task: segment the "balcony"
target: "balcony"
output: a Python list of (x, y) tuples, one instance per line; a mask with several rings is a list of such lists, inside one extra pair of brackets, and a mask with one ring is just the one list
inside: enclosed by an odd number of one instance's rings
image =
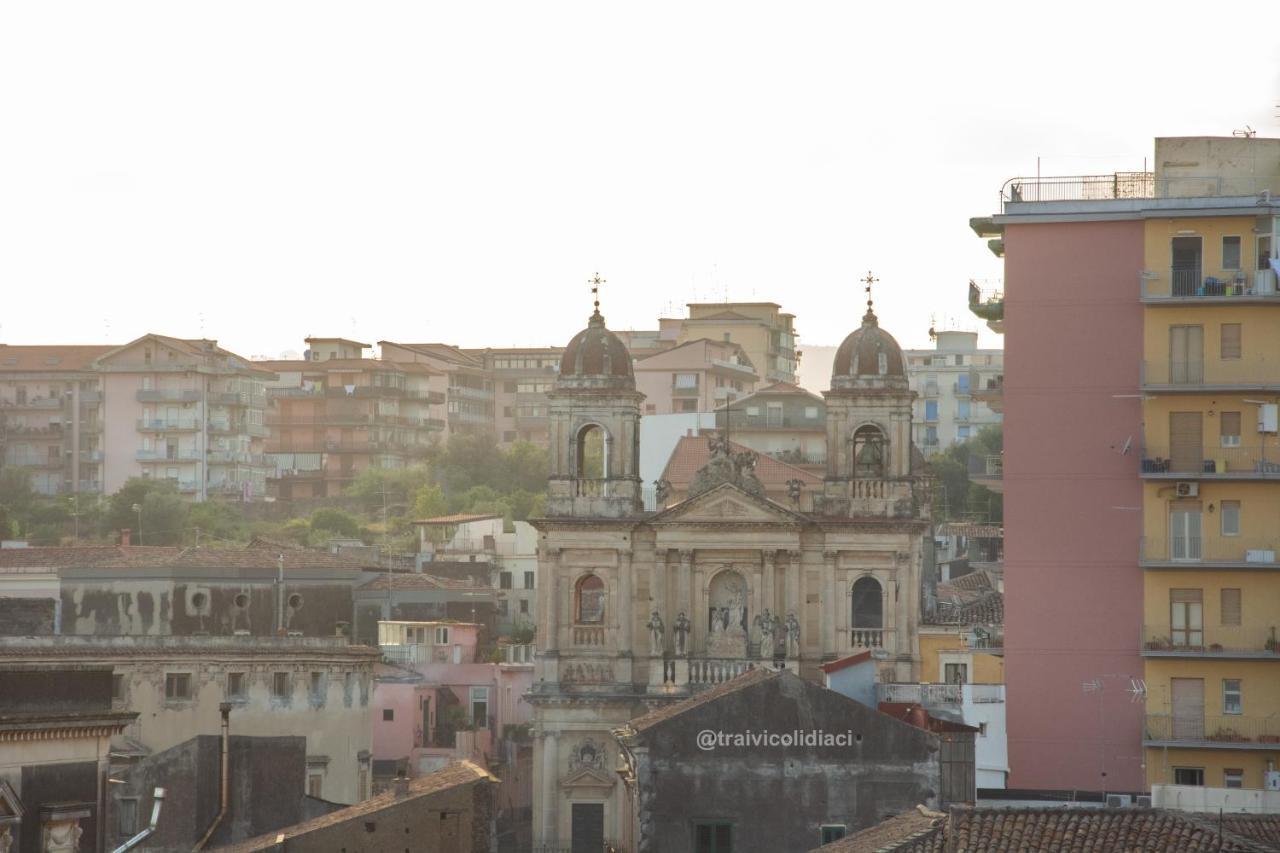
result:
[(1274, 751), (1280, 748), (1280, 716), (1257, 717), (1240, 715), (1225, 715), (1219, 716), (1152, 714), (1145, 717), (1144, 745), (1148, 747), (1167, 747)]
[(1239, 359), (1241, 360), (1213, 361), (1194, 360), (1178, 361), (1143, 362), (1140, 377), (1140, 385), (1144, 391), (1168, 393), (1243, 392), (1280, 393), (1280, 363), (1259, 358)]
[(973, 401), (984, 403), (991, 410), (998, 413), (1003, 411), (1003, 375), (991, 377), (981, 380), (975, 375), (971, 380), (971, 387), (970, 396)]
[(0, 399), (0, 408), (11, 409), (57, 410), (63, 408), (63, 400), (59, 397), (40, 397), (20, 400), (16, 399)]
[(884, 648), (885, 636), (885, 630), (881, 628), (855, 628), (849, 629), (850, 647), (856, 649), (879, 649)]
[(1005, 212), (1008, 206), (1033, 202), (1096, 201), (1122, 199), (1147, 199), (1155, 197), (1155, 177), (1153, 172), (1118, 172), (1104, 175), (1014, 177), (1005, 182), (1000, 191), (1001, 211)]
[(102, 392), (97, 390), (90, 391), (81, 391), (79, 394), (79, 403), (83, 405), (88, 404), (97, 404), (102, 402)]
[(137, 430), (144, 432), (163, 432), (170, 431), (177, 432), (198, 430), (201, 426), (201, 422), (193, 418), (179, 418), (169, 419), (140, 419), (136, 421)]
[(573, 646), (582, 647), (593, 647), (604, 646), (606, 639), (606, 628), (602, 625), (572, 625), (571, 630), (571, 641)]
[(235, 451), (213, 450), (208, 452), (206, 459), (210, 465), (246, 465), (260, 467), (267, 467), (267, 461), (265, 455)]
[(1280, 661), (1280, 652), (1277, 648), (1277, 630), (1275, 626), (1204, 626), (1196, 628), (1174, 629), (1168, 624), (1143, 626), (1142, 657), (1261, 659)]
[(794, 465), (801, 465), (816, 466), (825, 465), (826, 461), (825, 453), (817, 452), (806, 453), (799, 450), (770, 451), (767, 455), (779, 461)]
[(395, 664), (406, 665), (411, 665), (437, 663), (452, 663), (454, 657), (453, 646), (447, 645), (425, 644), (401, 644), (397, 645), (387, 644), (379, 647), (384, 661)]
[(410, 396), (423, 400), (429, 404), (443, 405), (446, 401), (446, 397), (445, 393), (437, 391), (429, 391)]
[(1206, 276), (1199, 270), (1168, 269), (1160, 272), (1144, 271), (1141, 278), (1140, 299), (1145, 304), (1174, 305), (1238, 304), (1244, 305), (1280, 304), (1275, 271), (1269, 269), (1221, 271), (1212, 276)]
[(250, 423), (244, 426), (243, 431), (252, 437), (268, 437), (270, 433), (269, 429), (266, 425)]
[(982, 286), (974, 280), (970, 280), (968, 286), (968, 305), (971, 312), (980, 318), (987, 321), (988, 326), (994, 331), (1003, 333), (1004, 309), (1004, 295), (1002, 290), (993, 285)]
[(1171, 458), (1169, 446), (1155, 446), (1144, 449), (1140, 464), (1140, 475), (1143, 479), (1202, 480), (1280, 480), (1280, 449), (1273, 447), (1203, 447), (1198, 454), (1182, 454), (1181, 458)]
[(155, 450), (137, 450), (135, 454), (135, 461), (150, 463), (189, 463), (201, 461), (202, 455), (196, 450), (181, 450), (170, 453), (165, 451)]
[(35, 439), (44, 438), (60, 440), (63, 436), (63, 427), (60, 421), (43, 425), (36, 425), (14, 424), (0, 425), (0, 433), (6, 433), (11, 436), (20, 436), (24, 438)]
[(201, 398), (201, 392), (197, 389), (138, 389), (136, 396), (137, 401), (145, 403), (166, 402), (199, 402)]
[(215, 405), (234, 406), (248, 406), (256, 408), (264, 408), (266, 404), (266, 394), (252, 394), (248, 392), (211, 392), (208, 396), (208, 402)]
[(1147, 537), (1141, 540), (1139, 562), (1143, 568), (1168, 569), (1197, 569), (1213, 568), (1236, 569), (1271, 569), (1280, 568), (1277, 556), (1280, 551), (1280, 535), (1265, 537), (1222, 537), (1216, 535), (1210, 538), (1184, 536), (1174, 537)]
[(39, 455), (28, 455), (8, 458), (4, 462), (5, 466), (32, 468), (50, 468), (59, 469), (65, 466), (61, 456), (54, 457)]
[(673, 398), (687, 398), (700, 396), (700, 387), (696, 385), (694, 386), (677, 386), (673, 385), (671, 388), (671, 394)]
[(446, 427), (446, 422), (443, 418), (422, 418), (422, 424), (423, 428), (436, 431), (442, 430)]
[(456, 398), (488, 401), (492, 401), (494, 397), (492, 390), (487, 390), (459, 385), (451, 385), (448, 389), (448, 394), (450, 398)]

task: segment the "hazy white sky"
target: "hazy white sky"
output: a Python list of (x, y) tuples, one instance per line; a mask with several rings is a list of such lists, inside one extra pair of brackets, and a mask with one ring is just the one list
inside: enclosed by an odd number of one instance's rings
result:
[(0, 4), (0, 340), (8, 343), (126, 341), (147, 331), (213, 338), (250, 357), (301, 349), (306, 334), (499, 346), (563, 344), (590, 313), (586, 280), (597, 268), (609, 281), (602, 302), (611, 327), (644, 328), (691, 300), (771, 300), (797, 315), (802, 344), (835, 344), (856, 325), (863, 309), (856, 279), (874, 269), (882, 323), (906, 346), (924, 346), (931, 313), (943, 325), (979, 328), (965, 310), (967, 279), (999, 277), (1000, 264), (966, 226), (969, 216), (993, 212), (1004, 179), (1034, 172), (1073, 174), (1140, 169), (1156, 135), (1226, 134), (1249, 123), (1264, 136), (1280, 136), (1280, 46), (1274, 2), (1231, 3), (1229, 16), (1175, 3), (857, 3), (253, 2), (59, 3), (13, 0)]

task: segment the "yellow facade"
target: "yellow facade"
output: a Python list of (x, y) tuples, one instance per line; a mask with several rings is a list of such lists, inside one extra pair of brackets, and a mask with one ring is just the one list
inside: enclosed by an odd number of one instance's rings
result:
[(1144, 296), (1180, 300), (1144, 301), (1143, 425), (1144, 617), (1141, 639), (1147, 695), (1146, 756), (1147, 784), (1171, 784), (1196, 778), (1213, 788), (1239, 784), (1247, 788), (1263, 788), (1265, 772), (1280, 767), (1280, 538), (1280, 435), (1258, 431), (1260, 407), (1280, 400), (1280, 298), (1259, 254), (1272, 254), (1275, 225), (1268, 216), (1151, 219), (1146, 225)]
[(1004, 657), (969, 648), (966, 639), (968, 631), (938, 629), (934, 631), (922, 631), (919, 636), (921, 659), (921, 682), (926, 683), (944, 683), (945, 662), (966, 663), (968, 684), (1004, 684)]

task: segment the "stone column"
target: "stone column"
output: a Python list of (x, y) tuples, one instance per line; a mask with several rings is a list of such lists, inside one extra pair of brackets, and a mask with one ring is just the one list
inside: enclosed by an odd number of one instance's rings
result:
[(821, 641), (822, 658), (827, 659), (834, 658), (836, 651), (835, 608), (835, 567), (838, 553), (834, 551), (824, 551), (820, 587)]
[(667, 565), (668, 553), (665, 548), (656, 548), (653, 563), (650, 587), (651, 605), (648, 609), (649, 611), (656, 610), (662, 615), (663, 619), (669, 623), (673, 615), (669, 611), (668, 605), (667, 584), (668, 569)]
[(802, 624), (802, 645), (806, 640), (806, 608), (801, 597), (802, 586), (801, 582), (803, 571), (802, 552), (796, 551), (790, 551), (784, 553), (784, 593), (782, 605), (783, 616), (784, 620), (788, 613), (794, 612)]
[(559, 614), (558, 600), (562, 550), (557, 548), (549, 550), (551, 570), (544, 582), (546, 589), (546, 607), (544, 641), (544, 651), (555, 652), (558, 648)]
[(630, 551), (619, 552), (619, 598), (617, 610), (619, 615), (619, 631), (618, 650), (629, 655), (633, 653), (633, 634), (634, 606), (632, 587), (633, 580), (631, 571), (632, 555)]
[(699, 623), (692, 612), (692, 599), (691, 594), (694, 551), (690, 550), (682, 550), (679, 554), (680, 562), (677, 587), (676, 604), (677, 613), (683, 611), (691, 621), (696, 628)]
[(541, 792), (542, 804), (542, 844), (551, 847), (558, 846), (558, 770), (559, 766), (557, 733), (553, 731), (543, 731), (542, 778)]
[[(772, 550), (766, 550), (763, 554), (763, 561), (761, 610), (768, 609), (773, 613), (778, 614), (781, 609), (775, 600), (776, 584), (775, 580), (776, 574), (776, 552)], [(781, 617), (785, 619), (786, 613), (780, 613)]]

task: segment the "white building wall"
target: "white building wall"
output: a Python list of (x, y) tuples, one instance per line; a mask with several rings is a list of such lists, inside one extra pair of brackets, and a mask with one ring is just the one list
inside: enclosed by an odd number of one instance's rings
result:
[[(970, 382), (970, 388), (984, 387), (987, 379), (1003, 375), (1003, 349), (977, 349), (977, 332), (938, 332), (934, 350), (904, 350), (910, 387), (918, 394), (913, 404), (913, 441), (926, 455), (963, 439), (964, 426), (972, 437), (984, 426), (1002, 423), (1002, 415), (993, 411), (984, 403), (972, 399), (963, 389), (963, 383)], [(931, 402), (936, 404), (937, 414), (935, 420), (928, 419)], [(963, 403), (968, 403), (968, 418), (962, 416)], [(936, 436), (936, 443), (929, 441)]]

